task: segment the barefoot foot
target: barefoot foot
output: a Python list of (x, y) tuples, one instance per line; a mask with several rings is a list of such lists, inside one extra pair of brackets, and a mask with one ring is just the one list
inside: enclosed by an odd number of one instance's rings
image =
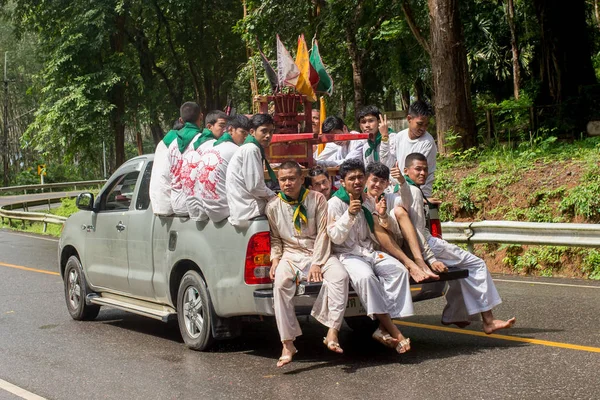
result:
[(494, 320), (490, 323), (485, 323), (484, 321), (483, 329), (486, 334), (491, 334), (498, 330), (503, 329), (511, 328), (515, 323), (516, 322), (516, 318), (512, 318), (506, 321), (500, 320)]

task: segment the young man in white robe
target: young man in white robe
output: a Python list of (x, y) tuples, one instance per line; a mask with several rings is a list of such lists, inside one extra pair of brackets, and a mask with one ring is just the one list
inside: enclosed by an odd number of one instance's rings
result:
[(381, 114), (380, 110), (374, 106), (366, 106), (359, 111), (358, 116), (359, 127), (363, 133), (369, 133), (374, 139), (369, 139), (363, 148), (363, 161), (366, 167), (372, 162), (381, 162), (389, 168), (390, 168), (396, 163), (395, 150), (392, 146), (394, 142), (395, 133), (390, 133), (388, 129), (387, 117)]
[(386, 213), (380, 214), (383, 200), (376, 206), (374, 201), (363, 193), (365, 185), (365, 169), (361, 160), (352, 159), (344, 162), (340, 167), (341, 187), (328, 202), (328, 234), (332, 243), (333, 254), (338, 257), (346, 269), (352, 283), (368, 316), (379, 321), (380, 325), (374, 333), (373, 338), (390, 347), (395, 348), (399, 354), (410, 350), (410, 340), (404, 337), (392, 321), (392, 318), (408, 317), (414, 314), (409, 281), (409, 272), (400, 262), (387, 253), (378, 250), (378, 240), (382, 240), (389, 248), (392, 241), (380, 222), (376, 223), (373, 219), (388, 218)]
[(469, 269), (469, 277), (449, 282), (449, 289), (446, 295), (447, 304), (442, 315), (442, 323), (446, 325), (453, 324), (462, 327), (469, 325), (471, 320), (480, 313), (483, 321), (483, 332), (490, 334), (498, 330), (512, 327), (515, 322), (515, 317), (505, 321), (495, 319), (491, 310), (502, 302), (489, 272), (483, 260), (453, 244), (432, 236), (426, 226), (426, 219), (424, 207), (424, 196), (419, 186), (426, 184), (428, 173), (427, 159), (422, 153), (412, 153), (407, 156), (404, 169), (406, 181), (411, 185), (412, 202), (407, 205), (412, 220), (416, 228), (423, 234), (436, 259), (448, 267), (457, 267)]
[(337, 258), (331, 255), (331, 245), (327, 232), (327, 201), (322, 194), (304, 188), (301, 167), (292, 160), (281, 164), (277, 174), (281, 192), (267, 203), (266, 211), (271, 233), (271, 257), (272, 263), (270, 275), (274, 282), (274, 305), (276, 322), (283, 346), (282, 354), (277, 363), (278, 368), (290, 362), (297, 351), (293, 341), (302, 334), (295, 312), (293, 300), (299, 281), (317, 282), (324, 281), (321, 290), (310, 314), (321, 323), (329, 328), (324, 343), (329, 350), (338, 353), (344, 353), (338, 341), (338, 333), (341, 327), (348, 296), (348, 276), (343, 266)]
[(229, 162), (226, 175), (226, 189), (230, 214), (228, 220), (234, 227), (245, 228), (249, 225), (251, 219), (264, 214), (266, 203), (276, 194), (266, 186), (263, 169), (267, 169), (271, 181), (277, 181), (276, 177), (265, 157), (265, 150), (270, 144), (275, 129), (272, 117), (267, 114), (255, 114), (251, 119), (251, 130), (243, 145), (238, 149)]
[(389, 218), (383, 220), (383, 226), (392, 236), (399, 249), (395, 250), (397, 254), (389, 252), (409, 269), (411, 276), (415, 282), (420, 282), (426, 279), (438, 280), (439, 276), (432, 271), (427, 262), (439, 268), (433, 255), (427, 244), (416, 230), (407, 212), (402, 206), (412, 199), (410, 190), (403, 177), (398, 177), (402, 182), (398, 191), (393, 193), (384, 191), (389, 187), (390, 169), (380, 162), (373, 162), (366, 167), (366, 194), (376, 201), (383, 199), (388, 210)]
[(167, 216), (176, 213), (173, 207), (173, 199), (177, 200), (182, 192), (181, 174), (183, 166), (183, 155), (192, 148), (192, 144), (201, 132), (199, 127), (202, 122), (203, 116), (199, 106), (193, 102), (186, 102), (180, 108), (180, 122), (184, 124), (180, 130), (171, 130), (156, 147), (150, 182), (149, 193), (154, 214), (161, 216)]
[(397, 160), (400, 171), (404, 171), (406, 157), (412, 153), (421, 153), (427, 158), (429, 167), (429, 172), (426, 183), (423, 185), (422, 190), (426, 197), (431, 200), (432, 192), (432, 188), (436, 166), (437, 147), (431, 134), (427, 132), (429, 121), (433, 113), (430, 105), (423, 101), (416, 101), (409, 105), (407, 118), (408, 128), (398, 133), (392, 141), (392, 145), (395, 150), (395, 159)]
[[(322, 151), (319, 154), (318, 150), (313, 154), (315, 162), (319, 165), (325, 167), (337, 167), (347, 159), (357, 158), (362, 159), (363, 155), (363, 147), (367, 140), (350, 140), (348, 141), (330, 142), (326, 143)], [(347, 127), (341, 118), (334, 116), (329, 116), (324, 121), (321, 130), (323, 134), (350, 134)]]
[(189, 152), (195, 156), (188, 161), (194, 164), (190, 178), (194, 183), (193, 192), (188, 196), (186, 201), (190, 217), (197, 221), (209, 219), (215, 222), (221, 221), (229, 216), (229, 207), (227, 202), (226, 181), (226, 173), (230, 160), (238, 149), (244, 142), (250, 130), (250, 121), (246, 116), (240, 114), (227, 118), (225, 133), (221, 135), (219, 139), (208, 141), (209, 145), (201, 153)]

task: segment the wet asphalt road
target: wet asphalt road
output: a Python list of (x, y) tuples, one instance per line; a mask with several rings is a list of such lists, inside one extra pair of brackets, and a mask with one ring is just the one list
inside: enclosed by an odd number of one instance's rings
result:
[[(517, 317), (517, 326), (498, 337), (480, 336), (480, 322), (464, 330), (443, 331), (439, 321), (444, 299), (416, 303), (417, 315), (405, 321), (413, 326), (399, 325), (404, 334), (411, 337), (413, 350), (401, 356), (375, 342), (344, 327), (341, 333), (342, 356), (328, 352), (321, 342), (324, 330), (318, 323), (301, 319), (304, 335), (295, 342), (299, 352), (290, 365), (278, 370), (275, 363), (280, 351), (274, 321), (250, 321), (245, 324), (243, 338), (218, 343), (211, 351), (203, 353), (187, 350), (183, 344), (176, 323), (167, 324), (115, 310), (103, 309), (95, 322), (78, 322), (71, 320), (66, 309), (61, 278), (42, 271), (57, 272), (57, 242), (53, 239), (36, 237), (0, 230), (0, 379), (48, 399), (321, 399), (355, 399), (378, 398), (419, 399), (457, 398), (478, 399), (600, 399), (600, 283), (561, 279), (538, 279), (495, 276), (498, 289), (505, 302), (494, 312), (499, 318)], [(20, 399), (5, 390), (0, 387), (0, 399)], [(14, 266), (26, 267), (40, 271), (19, 269)]]

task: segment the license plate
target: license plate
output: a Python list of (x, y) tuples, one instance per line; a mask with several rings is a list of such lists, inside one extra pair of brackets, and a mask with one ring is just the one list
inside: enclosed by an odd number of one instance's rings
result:
[(348, 317), (366, 315), (366, 311), (362, 305), (358, 297), (359, 296), (350, 296), (348, 299), (347, 305), (344, 316)]

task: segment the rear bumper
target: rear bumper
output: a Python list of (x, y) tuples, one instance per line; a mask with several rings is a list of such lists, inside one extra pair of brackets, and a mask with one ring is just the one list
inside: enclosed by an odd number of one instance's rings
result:
[[(435, 281), (428, 280), (421, 283), (416, 283), (411, 278), (411, 291), (413, 302), (421, 301), (435, 298), (443, 296), (445, 290), (446, 282), (452, 280), (460, 279), (468, 277), (468, 269), (451, 268), (447, 273), (440, 274), (440, 279)], [(294, 300), (296, 314), (301, 315), (308, 315), (318, 295), (322, 285), (321, 283), (312, 283), (302, 282), (297, 288)], [(273, 291), (272, 287), (267, 289), (258, 289), (254, 291), (254, 299), (256, 310), (259, 315), (270, 316), (274, 316)], [(349, 297), (348, 310), (356, 300), (357, 296), (350, 285), (349, 292)]]

